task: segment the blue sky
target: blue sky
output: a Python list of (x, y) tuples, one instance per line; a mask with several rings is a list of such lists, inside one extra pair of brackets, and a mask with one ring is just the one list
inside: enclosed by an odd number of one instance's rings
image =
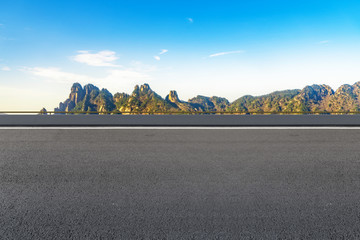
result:
[(157, 1), (115, 0), (99, 1), (65, 0), (59, 1), (37, 0), (1, 0), (0, 5), (0, 73), (0, 110), (38, 110), (44, 106), (50, 110), (66, 98), (73, 82), (92, 83), (108, 89), (112, 92), (131, 92), (135, 84), (149, 83), (152, 88), (164, 97), (171, 90), (177, 90), (180, 98), (186, 100), (198, 94), (223, 96), (232, 101), (245, 94), (260, 95), (276, 90), (303, 87), (310, 84), (327, 84), (334, 88), (346, 83), (353, 83), (360, 80), (360, 1), (295, 0), (291, 1), (275, 0), (229, 1)]

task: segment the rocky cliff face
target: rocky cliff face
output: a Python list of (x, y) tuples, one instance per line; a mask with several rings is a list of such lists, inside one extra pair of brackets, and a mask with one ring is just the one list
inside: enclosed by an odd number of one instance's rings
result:
[(335, 112), (358, 111), (360, 107), (359, 101), (360, 93), (360, 82), (358, 82), (353, 85), (344, 84), (335, 91), (330, 86), (324, 85), (315, 85), (307, 86), (301, 90), (289, 90), (271, 93), (272, 94), (257, 97), (247, 96), (242, 97), (232, 103), (229, 109), (236, 111), (261, 111), (270, 112), (274, 111), (279, 112), (313, 112), (320, 111)]
[(234, 101), (227, 110), (234, 111), (252, 111), (279, 112), (284, 111), (289, 108), (290, 101), (296, 96), (300, 93), (300, 90), (294, 90), (277, 91), (266, 95), (255, 97), (248, 95), (242, 97)]
[(291, 100), (288, 107), (284, 109), (286, 110), (284, 111), (315, 111), (324, 110), (324, 103), (329, 101), (329, 100), (335, 92), (328, 86), (326, 85), (313, 85), (311, 86), (307, 86), (303, 89), (300, 92), (300, 93)]
[(355, 83), (353, 86), (347, 84), (340, 86), (329, 100), (324, 106), (324, 108), (328, 111), (359, 111), (359, 95), (360, 97), (359, 83)]
[(165, 97), (165, 101), (167, 105), (169, 111), (178, 112), (192, 112), (201, 111), (201, 109), (197, 106), (189, 102), (181, 101), (178, 96), (177, 92), (174, 90), (173, 90)]
[(136, 85), (131, 95), (130, 96), (122, 95), (117, 95), (118, 99), (127, 99), (123, 100), (117, 102), (117, 109), (121, 112), (162, 112), (166, 111), (166, 107), (164, 101), (164, 99), (153, 91), (148, 84), (145, 84), (140, 86)]
[(100, 90), (95, 86), (91, 84), (85, 85), (83, 89), (79, 83), (73, 84), (68, 100), (67, 98), (63, 103), (60, 103), (58, 108), (55, 108), (55, 112), (88, 112), (94, 111), (99, 112), (103, 112), (112, 111), (115, 109), (115, 105), (113, 101), (113, 96), (108, 90), (104, 89)]
[(169, 91), (171, 92), (166, 96), (166, 100), (172, 103), (179, 103), (180, 101), (180, 100), (176, 91), (172, 90), (173, 91)]
[(198, 95), (198, 96), (191, 99), (189, 99), (189, 103), (194, 104), (192, 105), (196, 106), (203, 111), (226, 111), (230, 105), (229, 101), (227, 99), (215, 96), (211, 97), (202, 96)]
[(79, 102), (83, 100), (85, 93), (84, 89), (82, 87), (79, 83), (74, 83), (71, 89), (69, 96), (68, 100), (67, 98), (63, 103), (60, 103), (58, 108), (55, 108), (55, 111), (64, 111), (68, 112), (72, 111)]
[(93, 111), (102, 113), (109, 112), (119, 113), (166, 112), (181, 112), (214, 111), (218, 112), (225, 111), (242, 112), (246, 111), (253, 112), (291, 112), (314, 111), (326, 111), (330, 112), (343, 111), (359, 111), (360, 107), (360, 81), (352, 85), (344, 84), (335, 91), (326, 85), (315, 85), (307, 86), (301, 90), (297, 89), (293, 90), (278, 91), (265, 95), (256, 97), (248, 95), (242, 97), (231, 103), (224, 98), (213, 96), (214, 97), (199, 96), (189, 99), (188, 102), (180, 100), (176, 91), (172, 90), (164, 99), (150, 88), (149, 84), (144, 84), (140, 86), (136, 85), (132, 94), (121, 93), (117, 93), (113, 96), (107, 89), (100, 89), (91, 84), (86, 85), (83, 87), (77, 83), (73, 84), (70, 91), (69, 97), (56, 108), (55, 111), (75, 112), (82, 111), (88, 112)]

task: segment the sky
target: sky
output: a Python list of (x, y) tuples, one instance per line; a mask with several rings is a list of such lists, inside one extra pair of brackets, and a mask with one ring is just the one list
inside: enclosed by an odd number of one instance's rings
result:
[(234, 1), (170, 0), (63, 0), (59, 1), (37, 0), (0, 0), (0, 110), (39, 110), (43, 107), (51, 110), (68, 97), (71, 86), (74, 82), (95, 84), (100, 88), (106, 88), (113, 93), (120, 92), (131, 93), (136, 84), (148, 83), (153, 90), (164, 97), (172, 90), (177, 90), (180, 99), (186, 100), (198, 95), (227, 97), (231, 102), (244, 95), (262, 95), (276, 90), (299, 89), (312, 84), (326, 84), (335, 89), (345, 83), (352, 84), (360, 80), (360, 0), (238, 0)]

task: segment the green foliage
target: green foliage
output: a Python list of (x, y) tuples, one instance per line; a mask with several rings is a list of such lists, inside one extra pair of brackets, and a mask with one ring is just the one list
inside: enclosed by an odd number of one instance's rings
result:
[(87, 112), (94, 111), (118, 113), (122, 111), (139, 112), (182, 112), (213, 111), (250, 112), (294, 112), (325, 111), (331, 112), (336, 111), (360, 111), (360, 82), (353, 85), (342, 85), (335, 93), (329, 86), (323, 85), (317, 85), (307, 86), (301, 90), (297, 89), (293, 90), (277, 91), (266, 95), (256, 96), (247, 95), (239, 98), (230, 104), (227, 99), (215, 96), (209, 97), (199, 95), (191, 99), (187, 102), (179, 100), (175, 91), (171, 91), (169, 95), (164, 99), (153, 91), (147, 84), (140, 86), (136, 86), (132, 94), (121, 93), (117, 93), (113, 96), (109, 91), (105, 89), (99, 90), (96, 86), (89, 84), (83, 87), (77, 83), (72, 86), (69, 99), (61, 103), (57, 111), (69, 111), (76, 112), (83, 111)]

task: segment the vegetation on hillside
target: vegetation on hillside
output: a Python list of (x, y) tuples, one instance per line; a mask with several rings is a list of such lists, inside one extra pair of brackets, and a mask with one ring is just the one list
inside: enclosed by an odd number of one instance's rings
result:
[(231, 103), (227, 99), (215, 96), (209, 97), (199, 95), (186, 101), (180, 100), (176, 91), (171, 91), (164, 99), (151, 89), (149, 85), (145, 84), (140, 86), (136, 85), (131, 95), (124, 93), (117, 93), (113, 95), (106, 89), (101, 89), (91, 84), (86, 85), (83, 87), (78, 83), (73, 84), (69, 97), (54, 110), (57, 112), (93, 112), (106, 113), (110, 112), (117, 113), (148, 113), (171, 112), (268, 112), (348, 112), (359, 111), (360, 107), (360, 81), (352, 85), (344, 84), (335, 91), (326, 85), (313, 85), (304, 87), (302, 90), (297, 89), (291, 90), (278, 91), (262, 96), (255, 96), (247, 95), (240, 98)]

